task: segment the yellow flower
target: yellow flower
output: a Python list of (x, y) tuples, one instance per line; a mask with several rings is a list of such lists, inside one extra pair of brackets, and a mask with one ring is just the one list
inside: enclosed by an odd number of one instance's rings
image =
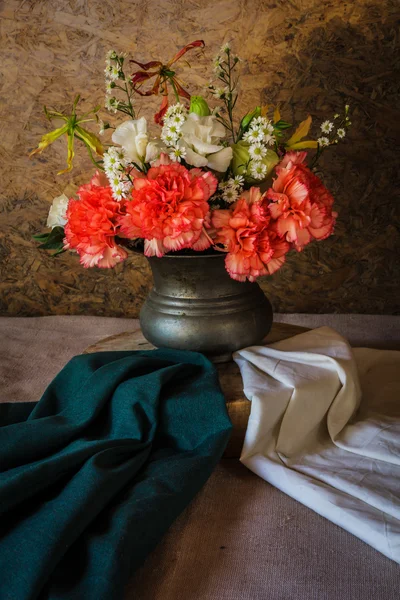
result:
[(100, 156), (103, 156), (104, 151), (101, 143), (97, 136), (85, 129), (79, 124), (95, 120), (90, 118), (83, 118), (95, 113), (99, 110), (99, 106), (78, 118), (76, 114), (76, 106), (80, 98), (78, 94), (74, 102), (72, 110), (72, 114), (68, 116), (58, 112), (48, 110), (44, 107), (45, 113), (50, 122), (54, 118), (65, 120), (65, 125), (54, 130), (44, 135), (43, 136), (37, 148), (32, 151), (28, 156), (31, 157), (37, 153), (41, 153), (44, 149), (65, 133), (68, 139), (67, 162), (67, 168), (58, 172), (58, 174), (62, 174), (71, 171), (73, 165), (72, 163), (74, 155), (74, 139), (75, 137), (83, 142), (87, 148), (92, 161), (98, 166), (98, 163), (93, 159), (93, 151)]

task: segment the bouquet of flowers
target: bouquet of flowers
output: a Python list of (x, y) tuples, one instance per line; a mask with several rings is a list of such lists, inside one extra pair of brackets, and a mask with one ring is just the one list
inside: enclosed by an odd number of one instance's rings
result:
[[(45, 109), (47, 117), (61, 119), (65, 124), (44, 136), (32, 155), (42, 150), (63, 134), (68, 137), (68, 166), (62, 173), (72, 170), (75, 138), (84, 143), (97, 170), (90, 182), (77, 189), (77, 197), (69, 199), (64, 195), (54, 199), (47, 222), (50, 232), (35, 236), (43, 248), (56, 250), (55, 254), (68, 250), (77, 252), (84, 267), (112, 267), (127, 258), (127, 250), (142, 248), (146, 256), (162, 256), (169, 252), (214, 250), (226, 253), (225, 266), (232, 279), (255, 281), (257, 277), (273, 273), (283, 265), (287, 253), (292, 249), (300, 251), (312, 241), (326, 239), (333, 231), (337, 214), (333, 209), (334, 198), (312, 170), (323, 151), (343, 138), (350, 123), (347, 104), (342, 115), (337, 114), (320, 125), (321, 135), (317, 140), (307, 138), (312, 123), (310, 115), (290, 134), (291, 124), (281, 118), (279, 107), (257, 106), (237, 121), (235, 114), (238, 92), (238, 68), (240, 61), (228, 44), (223, 46), (214, 61), (215, 80), (208, 85), (207, 92), (221, 104), (212, 108), (204, 97), (190, 95), (176, 74), (175, 63), (190, 50), (204, 48), (204, 42), (199, 40), (187, 45), (166, 64), (160, 61), (141, 63), (131, 60), (136, 71), (126, 75), (126, 56), (113, 51), (108, 52), (106, 62), (106, 107), (110, 112), (122, 112), (128, 118), (115, 127), (98, 117), (99, 107), (79, 117), (76, 112), (79, 95), (75, 100), (71, 116)], [(144, 116), (136, 118), (134, 97), (158, 95), (162, 97), (161, 107), (153, 119), (160, 129), (157, 136), (151, 136), (149, 124)], [(99, 138), (81, 125), (90, 120), (99, 122), (101, 135), (110, 130), (113, 145), (102, 144)], [(308, 149), (316, 150), (311, 163), (307, 165)]]

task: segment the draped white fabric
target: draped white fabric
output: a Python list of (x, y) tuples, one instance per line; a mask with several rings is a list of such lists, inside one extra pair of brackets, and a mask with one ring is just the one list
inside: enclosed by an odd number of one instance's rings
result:
[(242, 463), (268, 482), (361, 539), (400, 564), (400, 352), (361, 348), (351, 349), (346, 340), (329, 327), (323, 327), (271, 345), (246, 348), (233, 355), (240, 368), (246, 397), (253, 402), (241, 458)]

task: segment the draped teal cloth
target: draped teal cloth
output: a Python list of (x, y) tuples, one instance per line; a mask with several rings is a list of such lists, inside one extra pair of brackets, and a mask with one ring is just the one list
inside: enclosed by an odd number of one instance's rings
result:
[(129, 577), (155, 546), (170, 525), (204, 484), (224, 451), (230, 434), (231, 426), (214, 366), (202, 354), (165, 350), (137, 352), (107, 352), (78, 356), (72, 359), (53, 381), (38, 403), (0, 403), (0, 600), (117, 600), (124, 597), (124, 588)]

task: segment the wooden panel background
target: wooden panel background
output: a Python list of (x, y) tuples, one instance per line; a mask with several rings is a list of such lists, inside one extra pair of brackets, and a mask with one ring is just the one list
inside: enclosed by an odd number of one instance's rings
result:
[(91, 165), (83, 150), (79, 151), (74, 172), (60, 177), (55, 174), (65, 160), (65, 144), (61, 141), (31, 162), (26, 156), (47, 126), (42, 109), (43, 104), (67, 109), (78, 91), (83, 95), (82, 109), (103, 101), (104, 54), (112, 46), (141, 60), (168, 58), (183, 44), (202, 37), (207, 43), (206, 52), (185, 79), (193, 82), (192, 92), (200, 94), (209, 77), (208, 65), (223, 41), (232, 41), (244, 62), (241, 110), (262, 102), (281, 103), (285, 118), (300, 121), (311, 111), (319, 122), (339, 110), (347, 100), (353, 107), (353, 127), (348, 142), (328, 153), (321, 162), (326, 183), (334, 193), (340, 215), (334, 238), (308, 247), (302, 254), (291, 254), (286, 266), (275, 276), (262, 282), (277, 312), (348, 312), (393, 314), (399, 311), (399, 156), (400, 115), (399, 0), (325, 0), (169, 0), (7, 0), (0, 3), (1, 74), (0, 135), (1, 184), (0, 197), (0, 313), (12, 315), (83, 314), (135, 317), (152, 280), (144, 257), (133, 256), (114, 270), (83, 270), (73, 255), (65, 254), (55, 260), (37, 250), (30, 236), (43, 228), (51, 199), (65, 191), (70, 194), (91, 175)]

